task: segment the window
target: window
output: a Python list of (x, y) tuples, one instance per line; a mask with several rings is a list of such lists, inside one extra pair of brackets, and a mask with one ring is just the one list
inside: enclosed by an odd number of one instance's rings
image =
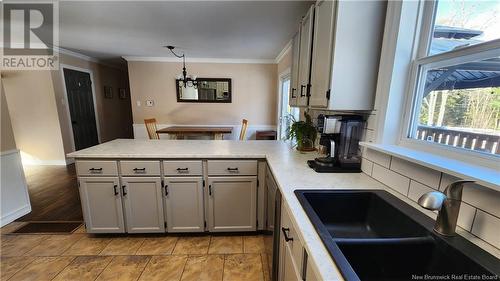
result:
[(500, 150), (500, 1), (447, 1), (431, 2), (432, 8), (427, 10), (428, 14), (424, 14), (423, 26), (429, 26), (429, 30), (421, 30), (424, 42), (420, 41), (420, 49), (414, 63), (415, 82), (413, 104), (408, 137), (413, 140), (422, 141), (499, 156)]
[(293, 120), (299, 120), (299, 109), (294, 107), (290, 107), (289, 102), (290, 81), (291, 76), (288, 71), (284, 73), (286, 74), (281, 75), (280, 82), (280, 94), (281, 98), (280, 105), (280, 113), (278, 122), (279, 124), (279, 131), (278, 140), (285, 140), (287, 137), (287, 133), (291, 124)]

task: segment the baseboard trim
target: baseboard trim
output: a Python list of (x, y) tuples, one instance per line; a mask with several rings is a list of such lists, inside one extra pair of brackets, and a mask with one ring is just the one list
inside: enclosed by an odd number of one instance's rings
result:
[(8, 224), (25, 215), (31, 212), (31, 210), (32, 210), (30, 205), (26, 205), (5, 215), (3, 213), (0, 219), (0, 227), (2, 227)]

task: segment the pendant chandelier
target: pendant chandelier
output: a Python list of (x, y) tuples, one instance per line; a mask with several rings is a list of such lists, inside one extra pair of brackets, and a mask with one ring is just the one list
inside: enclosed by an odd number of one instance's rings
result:
[(179, 75), (177, 79), (183, 82), (183, 84), (184, 88), (188, 87), (192, 87), (197, 88), (198, 84), (196, 80), (196, 76), (188, 76), (187, 73), (185, 59), (185, 54), (179, 55), (174, 52), (174, 46), (164, 46), (172, 52), (172, 54), (178, 58), (182, 58), (183, 60), (183, 65), (182, 74)]

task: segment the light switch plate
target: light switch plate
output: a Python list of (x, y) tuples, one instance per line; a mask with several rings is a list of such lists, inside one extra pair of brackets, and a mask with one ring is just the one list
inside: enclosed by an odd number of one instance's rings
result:
[(138, 101), (137, 99), (136, 104), (139, 108), (141, 105), (141, 101), (139, 100)]
[(150, 107), (154, 106), (154, 101), (152, 100), (147, 100), (146, 102), (146, 106)]

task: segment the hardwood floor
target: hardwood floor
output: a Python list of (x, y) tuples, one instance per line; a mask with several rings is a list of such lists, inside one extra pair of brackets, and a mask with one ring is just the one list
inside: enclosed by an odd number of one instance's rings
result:
[(17, 221), (83, 221), (81, 206), (77, 184), (75, 164), (65, 166), (26, 166), (24, 169), (26, 177), (32, 210), (32, 212), (18, 219)]

